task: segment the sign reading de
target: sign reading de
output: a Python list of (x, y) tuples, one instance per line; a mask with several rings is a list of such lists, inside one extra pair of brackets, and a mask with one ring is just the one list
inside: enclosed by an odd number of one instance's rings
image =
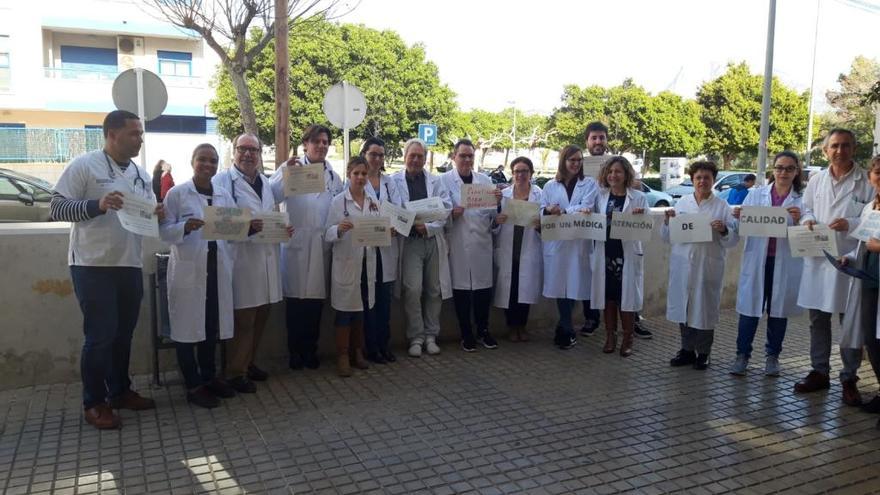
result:
[(437, 145), (437, 126), (433, 124), (419, 124), (418, 133), (419, 139), (423, 140), (427, 145)]

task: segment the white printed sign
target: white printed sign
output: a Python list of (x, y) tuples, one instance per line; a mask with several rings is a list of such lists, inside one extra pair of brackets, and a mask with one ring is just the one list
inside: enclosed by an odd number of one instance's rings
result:
[(787, 233), (789, 214), (785, 208), (779, 207), (745, 206), (740, 210), (739, 227), (739, 234), (743, 236), (783, 238), (787, 237)]
[(249, 231), (251, 216), (250, 210), (241, 208), (220, 207), (208, 206), (204, 208), (204, 225), (202, 229), (202, 239), (207, 240), (245, 240)]
[(391, 241), (390, 220), (388, 217), (378, 216), (361, 216), (352, 218), (353, 228), (351, 233), (352, 237), (352, 245), (355, 247), (381, 247), (390, 246)]
[(266, 212), (255, 212), (252, 218), (262, 220), (263, 224), (262, 230), (251, 237), (252, 242), (261, 243), (286, 243), (289, 239), (287, 228), (288, 226), (288, 215), (286, 212), (264, 211)]
[(322, 193), (326, 191), (325, 180), (325, 168), (323, 163), (298, 166), (284, 166), (283, 173), (285, 197), (314, 193)]
[(517, 226), (530, 227), (534, 227), (540, 213), (540, 203), (514, 199), (506, 199), (504, 205), (503, 214), (507, 215), (507, 222)]
[(608, 155), (588, 155), (583, 157), (583, 171), (584, 175), (595, 179), (598, 178), (602, 165), (612, 156)]
[(435, 196), (419, 200), (406, 202), (405, 206), (407, 210), (415, 211), (416, 215), (415, 222), (424, 224), (436, 221), (441, 221), (446, 219), (450, 211), (446, 209), (440, 197)]
[(876, 210), (868, 210), (861, 215), (860, 221), (858, 227), (849, 235), (866, 243), (869, 238), (880, 238), (880, 211)]
[(124, 229), (139, 235), (159, 238), (158, 220), (155, 214), (156, 203), (150, 199), (139, 198), (135, 193), (125, 194), (122, 200), (123, 204), (122, 208), (116, 211), (117, 217)]
[(706, 214), (679, 214), (669, 219), (669, 223), (670, 239), (673, 244), (682, 243), (712, 242), (712, 231), (711, 227), (712, 217)]
[(416, 216), (416, 212), (405, 209), (388, 201), (383, 200), (380, 206), (380, 215), (390, 219), (390, 224), (401, 236), (408, 236)]
[(612, 213), (610, 237), (612, 239), (647, 242), (651, 240), (654, 226), (654, 220), (649, 214), (636, 214), (617, 212)]
[(541, 238), (546, 241), (587, 239), (598, 240), (605, 240), (606, 230), (606, 216), (601, 214), (567, 214), (563, 215), (546, 215), (541, 218)]
[(461, 204), (464, 208), (475, 209), (493, 209), (497, 207), (497, 200), (495, 196), (496, 187), (491, 184), (462, 184), (460, 194)]
[(826, 225), (818, 225), (813, 225), (813, 231), (805, 226), (794, 226), (788, 228), (788, 241), (792, 257), (809, 257), (824, 256), (824, 250), (835, 257), (839, 255), (837, 244), (836, 233)]

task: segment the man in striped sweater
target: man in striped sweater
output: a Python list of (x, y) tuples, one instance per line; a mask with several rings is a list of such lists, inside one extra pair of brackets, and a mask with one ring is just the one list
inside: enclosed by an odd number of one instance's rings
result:
[[(154, 200), (150, 178), (145, 170), (132, 162), (131, 158), (138, 155), (143, 141), (143, 126), (137, 116), (129, 112), (118, 110), (108, 114), (103, 121), (104, 149), (78, 156), (66, 167), (56, 185), (50, 207), (54, 220), (72, 222), (68, 257), (74, 289), (83, 315), (84, 340), (81, 357), (84, 417), (87, 422), (99, 429), (114, 429), (122, 424), (113, 409), (143, 410), (155, 407), (153, 400), (142, 397), (131, 389), (128, 371), (132, 335), (137, 323), (143, 293), (141, 237), (123, 228), (116, 214), (129, 195)], [(164, 212), (159, 204), (155, 211), (161, 220)]]

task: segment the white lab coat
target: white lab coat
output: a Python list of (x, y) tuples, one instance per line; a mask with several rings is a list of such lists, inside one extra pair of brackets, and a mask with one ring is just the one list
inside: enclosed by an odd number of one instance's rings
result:
[[(811, 221), (821, 224), (828, 224), (838, 218), (846, 218), (849, 224), (849, 231), (836, 233), (838, 250), (841, 254), (849, 252), (856, 248), (858, 241), (847, 235), (858, 227), (860, 215), (864, 207), (872, 202), (875, 192), (868, 179), (867, 172), (855, 165), (836, 196), (833, 193), (830, 169), (823, 170), (811, 178), (803, 194), (804, 213), (801, 218), (801, 224)], [(846, 299), (850, 282), (848, 276), (837, 271), (824, 256), (804, 258), (804, 268), (797, 303), (800, 307), (832, 313), (842, 313), (846, 307)]]
[[(533, 227), (527, 227), (524, 229), (520, 257), (517, 301), (522, 304), (534, 304), (538, 302), (542, 290), (543, 259), (541, 239), (538, 229)], [(495, 265), (494, 306), (507, 309), (509, 304), (512, 275), (514, 226), (511, 222), (495, 227), (494, 236), (494, 261)], [(542, 191), (537, 185), (531, 185), (528, 201), (542, 203)], [(509, 199), (513, 197), (513, 186), (502, 190), (502, 210)]]
[[(723, 220), (729, 229), (726, 237), (712, 230), (713, 238), (712, 242), (672, 244), (670, 252), (669, 280), (667, 295), (667, 319), (674, 322), (683, 323), (692, 328), (706, 330), (713, 330), (718, 322), (727, 249), (735, 246), (738, 240), (731, 208), (726, 202), (713, 194), (709, 198), (698, 205), (692, 193), (680, 199), (674, 207), (677, 215), (699, 214), (709, 214), (713, 220)], [(661, 229), (664, 242), (670, 242), (669, 226), (664, 224)]]
[[(379, 248), (382, 264), (382, 283), (391, 282), (397, 280), (401, 235), (392, 237), (391, 245)], [(391, 179), (388, 175), (380, 173), (380, 184), (378, 193), (373, 187), (368, 179), (365, 188), (366, 192), (376, 199), (378, 204), (384, 201), (388, 201), (398, 206), (402, 205), (399, 194), (396, 187)]]
[[(492, 241), (492, 222), (497, 210), (498, 209), (466, 209), (460, 218), (454, 219), (451, 214), (446, 224), (446, 234), (449, 247), (449, 258), (452, 286), (454, 290), (474, 290), (491, 288), (493, 284)], [(448, 192), (454, 207), (464, 206), (461, 197), (461, 188), (464, 183), (457, 170), (454, 168), (440, 176), (442, 184)], [(472, 172), (473, 184), (492, 185), (491, 179), (483, 173)]]
[[(441, 298), (446, 299), (452, 297), (452, 288), (448, 254), (448, 247), (443, 229), (448, 220), (431, 222), (426, 224), (427, 232), (427, 237), (435, 240), (439, 257), (439, 267), (441, 286)], [(452, 203), (448, 192), (443, 186), (439, 177), (432, 174), (424, 169), (424, 174), (426, 183), (427, 197), (440, 197), (446, 209), (452, 209)], [(405, 175), (405, 170), (401, 170), (391, 177), (393, 185), (396, 189), (402, 204), (410, 201)], [(399, 258), (399, 263), (402, 264), (403, 257), (402, 254)], [(405, 245), (401, 236), (401, 246)], [(399, 286), (395, 291), (399, 293)], [(400, 266), (398, 272), (402, 273)]]
[[(862, 317), (862, 305), (864, 293), (862, 287), (862, 279), (847, 276), (849, 283), (847, 301), (841, 328), (840, 347), (850, 349), (861, 349), (866, 339), (871, 338), (880, 339), (880, 318), (876, 318), (875, 322), (864, 321)], [(856, 248), (846, 255), (849, 260), (849, 265), (861, 269), (865, 268), (867, 253), (866, 243), (859, 241)], [(869, 202), (865, 207), (866, 211), (873, 209), (873, 202)], [(877, 298), (880, 299), (880, 293)]]
[(366, 257), (368, 296), (369, 309), (373, 307), (375, 300), (376, 257), (374, 248), (353, 247), (351, 231), (347, 232), (340, 236), (338, 232), (338, 224), (345, 219), (353, 220), (357, 216), (379, 216), (378, 204), (369, 194), (365, 194), (364, 209), (360, 208), (352, 198), (350, 190), (347, 188), (333, 199), (328, 217), (325, 238), (332, 246), (331, 291), (331, 306), (338, 311), (356, 312), (365, 310), (362, 299), (361, 283), (364, 258)]
[[(290, 240), (281, 246), (281, 265), (283, 291), (284, 297), (306, 299), (326, 299), (330, 260), (330, 246), (324, 240), (328, 212), (333, 198), (343, 191), (343, 183), (340, 177), (334, 172), (329, 163), (325, 163), (325, 192), (296, 195), (285, 198), (283, 188), (283, 167), (279, 167), (270, 180), (275, 200), (281, 202), (281, 211), (288, 212), (290, 224), (296, 230)], [(302, 158), (308, 164), (307, 157)]]
[[(111, 159), (102, 149), (78, 156), (64, 169), (53, 190), (69, 200), (98, 200), (114, 190), (126, 195), (133, 194), (142, 198), (155, 199), (149, 174), (131, 161), (124, 172), (115, 164), (111, 165)], [(70, 266), (97, 266), (142, 267), (142, 237), (122, 227), (115, 211), (109, 209), (106, 213), (87, 220), (73, 223), (70, 230), (68, 261)]]
[[(280, 262), (280, 245), (248, 241), (236, 243), (236, 255), (233, 272), (233, 303), (235, 309), (250, 308), (277, 302), (282, 299)], [(228, 169), (215, 175), (211, 181), (216, 187), (220, 187), (229, 192), (237, 206), (248, 209), (253, 213), (273, 211), (276, 203), (268, 177), (262, 176), (262, 199), (257, 194), (238, 169), (233, 166)]]
[[(593, 248), (593, 240), (567, 240), (565, 241), (546, 241), (542, 242), (544, 271), (543, 282), (543, 295), (548, 298), (565, 298), (575, 300), (589, 300), (591, 288), (591, 259)], [(591, 177), (585, 177), (576, 184), (570, 201), (564, 184), (554, 179), (547, 182), (543, 188), (542, 208), (548, 208), (554, 205), (559, 205), (563, 213), (574, 213), (581, 209), (592, 209), (598, 192), (597, 182)]]
[[(761, 317), (763, 312), (765, 269), (769, 239), (765, 237), (747, 237), (743, 252), (738, 287), (736, 309), (739, 314), (754, 317)], [(771, 307), (767, 308), (769, 316), (777, 318), (786, 318), (798, 315), (803, 311), (797, 305), (798, 289), (800, 285), (803, 268), (803, 259), (791, 256), (789, 244), (786, 238), (777, 238), (774, 263)], [(750, 190), (741, 206), (772, 206), (771, 191), (774, 186), (771, 184)], [(782, 208), (797, 207), (803, 211), (803, 196), (793, 188), (782, 204)], [(738, 233), (739, 221), (735, 219), (735, 225)], [(794, 224), (789, 216), (789, 226)]]
[[(642, 310), (644, 296), (643, 287), (644, 271), (643, 267), (644, 263), (643, 249), (641, 241), (621, 241), (624, 255), (620, 311), (635, 312)], [(591, 309), (604, 309), (606, 300), (605, 287), (606, 262), (605, 257), (605, 241), (595, 241), (592, 255), (591, 304)], [(646, 197), (642, 192), (632, 189), (627, 189), (626, 199), (624, 203), (623, 213), (631, 213), (634, 209), (641, 208), (648, 219), (648, 205)], [(610, 189), (599, 189), (594, 205), (591, 209), (594, 213), (607, 214), (607, 205), (610, 194)]]
[[(207, 200), (195, 190), (194, 181), (190, 180), (172, 188), (164, 199), (165, 219), (160, 225), (160, 233), (163, 240), (172, 245), (167, 275), (167, 282), (171, 337), (176, 342), (194, 343), (205, 340), (205, 318), (208, 242), (202, 239), (202, 229), (195, 230), (184, 236), (184, 224), (189, 218), (203, 219)], [(235, 256), (235, 244), (224, 241), (217, 241), (217, 269), (219, 313), (219, 339), (228, 339), (233, 337), (233, 296), (232, 281)], [(212, 206), (225, 207), (236, 207), (230, 193), (215, 184), (213, 188)]]

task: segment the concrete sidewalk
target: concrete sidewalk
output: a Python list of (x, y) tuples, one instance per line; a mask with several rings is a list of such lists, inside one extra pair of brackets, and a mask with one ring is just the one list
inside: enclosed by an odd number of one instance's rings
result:
[[(107, 493), (391, 493), (666, 493), (880, 493), (880, 432), (874, 429), (879, 418), (842, 405), (836, 379), (829, 392), (796, 397), (791, 388), (809, 369), (807, 320), (791, 320), (781, 360), (782, 375), (775, 379), (763, 376), (763, 321), (749, 377), (739, 378), (727, 374), (735, 351), (736, 313), (725, 311), (716, 336), (712, 366), (706, 371), (669, 368), (668, 361), (678, 349), (678, 328), (660, 318), (643, 322), (656, 333), (653, 341), (637, 341), (632, 358), (601, 354), (601, 331), (566, 352), (552, 347), (552, 331), (534, 332), (533, 343), (501, 343), (499, 350), (465, 354), (455, 342), (442, 342), (443, 354), (412, 359), (400, 348), (396, 365), (377, 365), (348, 379), (337, 378), (329, 358), (319, 371), (279, 371), (253, 395), (236, 397), (211, 411), (188, 406), (175, 372), (165, 374), (170, 386), (151, 389), (148, 376), (137, 376), (136, 388), (159, 402), (156, 411), (122, 413), (123, 430), (98, 432), (81, 420), (80, 384), (38, 386), (0, 392), (0, 493)], [(868, 399), (878, 391), (868, 361), (863, 364), (859, 386)], [(835, 349), (834, 374), (840, 368)]]

